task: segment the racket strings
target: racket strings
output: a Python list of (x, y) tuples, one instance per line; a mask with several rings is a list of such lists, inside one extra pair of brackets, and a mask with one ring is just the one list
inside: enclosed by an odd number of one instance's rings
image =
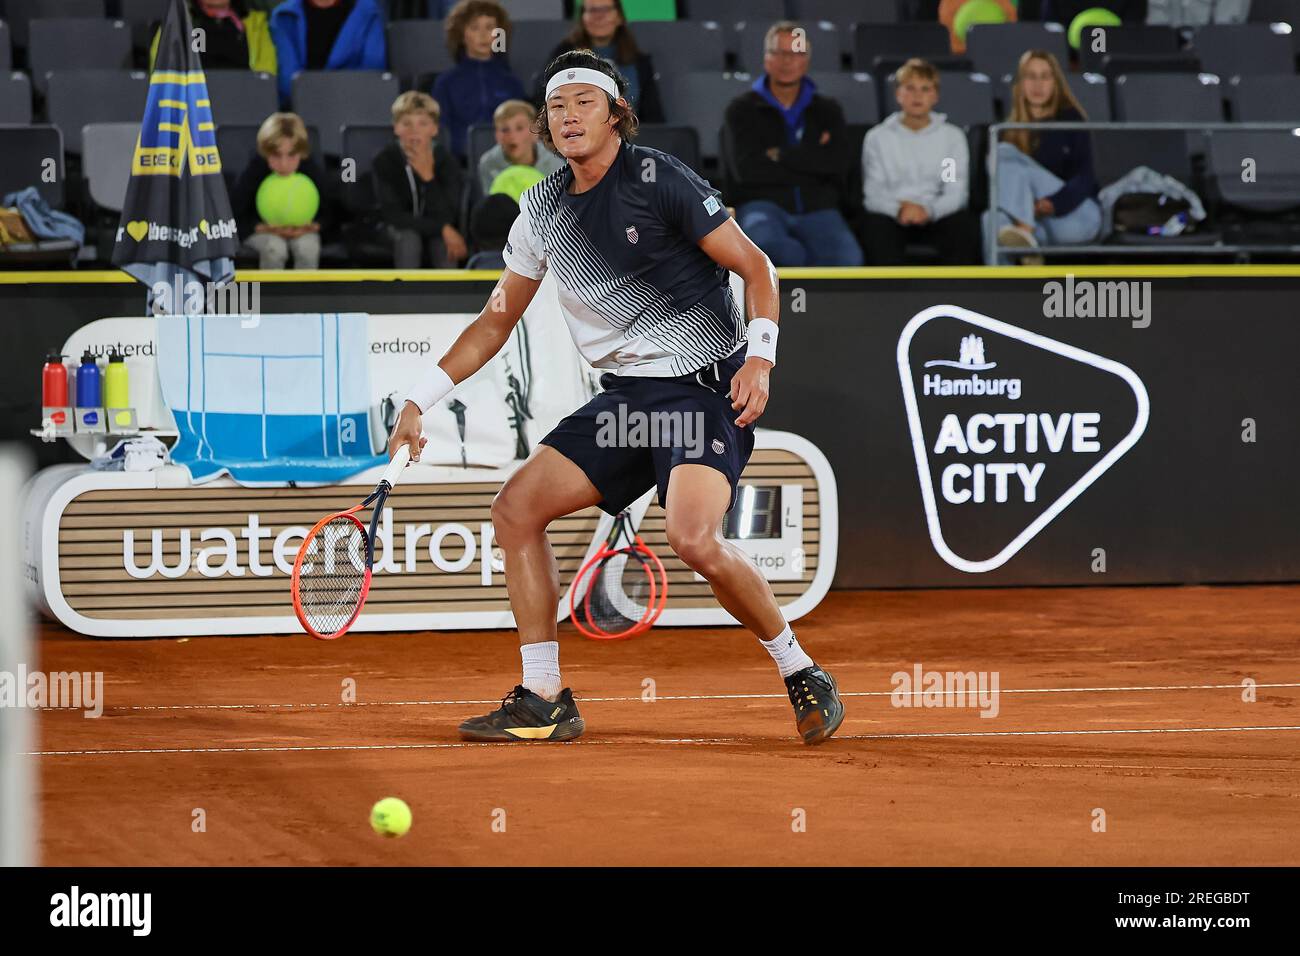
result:
[(655, 579), (655, 569), (648, 556), (636, 547), (621, 549), (603, 558), (587, 577), (587, 584), (580, 598), (580, 607), (584, 618), (595, 630), (613, 635), (627, 633), (645, 622), (653, 613), (658, 594), (658, 585)]
[(366, 578), (366, 536), (351, 517), (338, 516), (322, 526), (307, 544), (307, 556), (299, 573), (299, 596), (302, 611), (314, 629), (321, 634), (332, 634), (340, 630), (351, 621), (361, 600)]

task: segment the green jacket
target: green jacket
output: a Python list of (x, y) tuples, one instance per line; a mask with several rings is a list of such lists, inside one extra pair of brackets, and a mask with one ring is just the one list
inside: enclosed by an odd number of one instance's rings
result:
[[(269, 15), (261, 10), (251, 10), (243, 20), (245, 32), (249, 47), (249, 67), (252, 71), (269, 73), (273, 76), (277, 74), (277, 58), (269, 27)], [(150, 49), (149, 60), (149, 67), (151, 71), (155, 60), (160, 32), (160, 28), (154, 34)]]

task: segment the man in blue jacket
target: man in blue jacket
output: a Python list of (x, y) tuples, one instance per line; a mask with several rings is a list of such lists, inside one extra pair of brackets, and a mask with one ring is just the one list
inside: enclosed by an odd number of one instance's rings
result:
[(278, 62), (278, 86), (282, 105), (289, 104), (293, 77), (302, 70), (387, 70), (386, 46), (382, 13), (376, 0), (285, 0), (271, 12), (270, 24)]

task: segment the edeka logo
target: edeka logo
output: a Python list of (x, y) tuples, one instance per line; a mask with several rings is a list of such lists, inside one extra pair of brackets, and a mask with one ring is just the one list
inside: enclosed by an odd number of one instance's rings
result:
[(1115, 361), (959, 307), (942, 305), (917, 313), (904, 328), (897, 347), (897, 360), (930, 539), (939, 555), (952, 567), (972, 574), (1000, 568), (1083, 493), (1139, 440), (1148, 422), (1149, 402), (1144, 384), (1131, 369)]

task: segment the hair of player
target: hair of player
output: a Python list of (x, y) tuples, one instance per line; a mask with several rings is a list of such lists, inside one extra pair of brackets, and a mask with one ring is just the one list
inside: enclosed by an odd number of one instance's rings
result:
[[(611, 78), (615, 83), (623, 103), (606, 93), (611, 116), (617, 120), (614, 130), (624, 142), (631, 142), (635, 137), (640, 123), (633, 109), (626, 105), (627, 80), (607, 62), (590, 50), (580, 49), (564, 53), (552, 60), (543, 73), (541, 84), (542, 90), (554, 75), (564, 70), (579, 68), (593, 69)], [(533, 125), (533, 131), (552, 152), (560, 154), (555, 146), (550, 132), (546, 104), (543, 100)]]

